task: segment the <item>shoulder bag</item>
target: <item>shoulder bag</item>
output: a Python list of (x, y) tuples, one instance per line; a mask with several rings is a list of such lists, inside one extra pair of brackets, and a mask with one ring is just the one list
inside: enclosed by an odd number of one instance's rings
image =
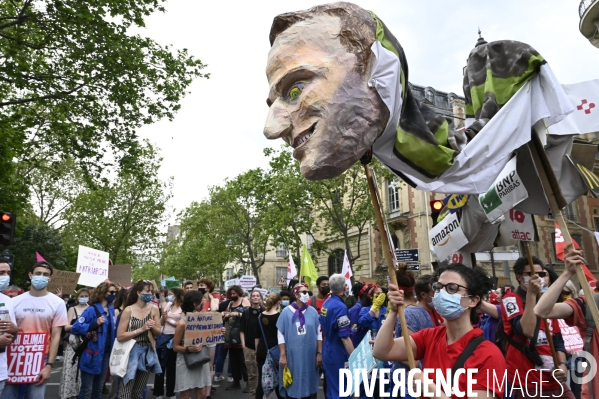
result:
[(188, 352), (184, 353), (184, 357), (185, 363), (188, 369), (194, 369), (198, 368), (202, 366), (210, 361), (210, 357), (208, 347), (204, 344), (199, 352)]
[[(124, 377), (126, 373), (130, 354), (132, 349), (136, 342), (136, 339), (131, 339), (125, 342), (120, 342), (115, 337), (115, 339), (109, 362), (110, 371), (111, 375), (120, 377)], [(129, 308), (131, 312), (129, 323), (127, 331), (130, 331), (131, 327), (132, 310), (130, 306)]]
[(278, 345), (273, 346), (272, 348), (268, 348), (268, 341), (267, 341), (261, 320), (261, 317), (258, 317), (258, 320), (265, 346), (267, 349), (267, 354), (269, 354), (277, 364), (279, 363), (280, 355), (280, 349)]

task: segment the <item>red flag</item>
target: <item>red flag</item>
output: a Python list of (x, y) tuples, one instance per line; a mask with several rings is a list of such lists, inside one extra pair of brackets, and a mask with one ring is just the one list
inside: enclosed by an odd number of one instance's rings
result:
[[(563, 261), (565, 256), (565, 242), (561, 232), (561, 230), (556, 221), (555, 226), (555, 235), (556, 255), (558, 259)], [(590, 287), (594, 290), (597, 285), (597, 279), (590, 271), (585, 264), (581, 264), (582, 268)], [(576, 250), (580, 248), (579, 244), (572, 238), (572, 242)]]

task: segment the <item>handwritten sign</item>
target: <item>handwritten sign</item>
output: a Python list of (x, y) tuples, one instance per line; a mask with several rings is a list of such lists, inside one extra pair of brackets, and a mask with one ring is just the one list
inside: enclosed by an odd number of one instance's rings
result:
[(83, 246), (79, 246), (77, 265), (77, 272), (81, 274), (78, 283), (86, 286), (93, 287), (97, 286), (108, 278), (109, 264), (109, 253)]
[(52, 277), (47, 287), (47, 291), (54, 293), (58, 288), (62, 288), (62, 294), (71, 294), (75, 291), (80, 277), (80, 273), (73, 272), (61, 270), (54, 270)]
[(225, 342), (225, 338), (221, 330), (223, 326), (222, 315), (218, 312), (197, 312), (195, 313), (190, 313), (186, 315), (186, 327), (184, 339), (184, 346), (191, 346), (201, 344), (217, 344)]
[(239, 285), (244, 289), (251, 289), (256, 286), (257, 280), (255, 276), (246, 275), (241, 277), (239, 281)]
[(116, 284), (120, 284), (121, 286), (125, 286), (131, 284), (131, 265), (114, 265), (110, 266), (109, 265), (108, 278), (110, 281)]
[(572, 327), (567, 324), (563, 319), (557, 319), (561, 330), (562, 336), (565, 346), (566, 352), (570, 353), (579, 351), (584, 350), (584, 341), (581, 336), (577, 327)]
[(28, 384), (35, 383), (38, 376), (45, 364), (45, 357), (48, 349), (49, 333), (25, 333), (19, 332), (15, 340), (7, 349), (8, 377), (7, 384)]

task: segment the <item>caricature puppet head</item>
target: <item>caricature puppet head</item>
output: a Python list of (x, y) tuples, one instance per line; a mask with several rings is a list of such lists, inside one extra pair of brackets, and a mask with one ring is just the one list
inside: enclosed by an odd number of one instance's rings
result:
[(368, 85), (373, 61), (371, 47), (376, 38), (377, 22), (369, 12), (353, 4), (341, 2), (319, 6), (303, 11), (282, 14), (274, 18), (270, 34), (271, 49), (269, 53), (266, 72), (270, 87), (267, 103), (270, 107), (263, 134), (269, 139), (282, 139), (294, 148), (293, 156), (299, 161), (302, 175), (310, 180), (331, 178), (341, 174), (364, 155), (374, 141), (384, 130), (389, 118), (389, 111), (375, 90)]

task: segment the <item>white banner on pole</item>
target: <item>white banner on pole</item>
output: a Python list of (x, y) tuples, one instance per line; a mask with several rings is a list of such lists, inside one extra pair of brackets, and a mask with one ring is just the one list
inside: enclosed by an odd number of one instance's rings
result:
[(96, 287), (108, 278), (109, 264), (109, 253), (83, 246), (79, 246), (77, 265), (77, 272), (81, 274), (78, 281), (78, 284), (90, 287)]

